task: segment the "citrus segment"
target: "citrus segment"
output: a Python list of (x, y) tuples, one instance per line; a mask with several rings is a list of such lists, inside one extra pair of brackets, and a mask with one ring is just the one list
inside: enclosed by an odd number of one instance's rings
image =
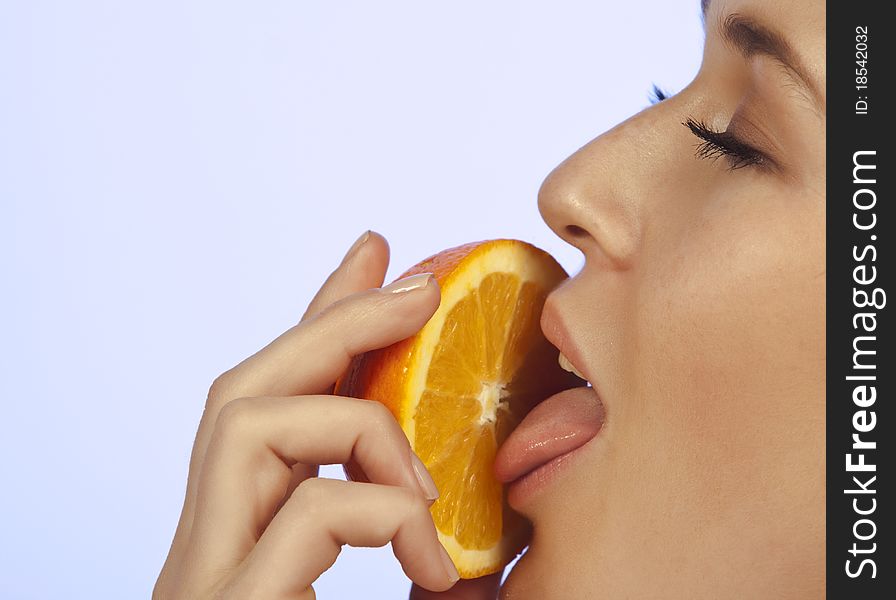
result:
[(582, 382), (558, 366), (556, 349), (545, 340), (539, 326), (541, 310), (548, 293), (568, 275), (548, 253), (519, 240), (490, 240), (451, 248), (426, 259), (400, 277), (432, 271), (441, 287), (441, 306), (418, 333), (391, 346), (356, 357), (336, 386), (336, 393), (377, 400), (389, 407), (433, 478), (441, 495), (430, 508), (439, 536), (463, 578), (471, 578), (498, 571), (523, 549), (531, 529), (527, 522), (507, 506), (505, 491), (492, 472), (497, 448), (533, 405), (554, 393)]

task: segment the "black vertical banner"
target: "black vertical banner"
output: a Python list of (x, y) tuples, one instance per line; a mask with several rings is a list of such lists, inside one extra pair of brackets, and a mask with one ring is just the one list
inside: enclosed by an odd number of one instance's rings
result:
[(828, 598), (870, 599), (891, 598), (896, 585), (893, 521), (894, 495), (883, 490), (895, 488), (893, 458), (896, 437), (893, 404), (896, 387), (896, 367), (891, 350), (893, 342), (893, 310), (888, 303), (896, 266), (893, 260), (892, 239), (896, 229), (892, 207), (894, 170), (892, 102), (887, 93), (896, 62), (892, 45), (896, 24), (883, 15), (890, 3), (866, 1), (832, 2), (827, 5), (827, 305), (827, 584)]

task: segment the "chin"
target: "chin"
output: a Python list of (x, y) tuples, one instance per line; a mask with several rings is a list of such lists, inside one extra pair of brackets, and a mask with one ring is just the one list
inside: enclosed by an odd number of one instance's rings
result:
[(552, 587), (546, 573), (542, 572), (544, 568), (544, 562), (538, 560), (536, 551), (534, 555), (531, 546), (511, 570), (500, 590), (499, 600), (548, 600), (565, 596), (558, 595), (558, 590)]
[(527, 554), (522, 557), (515, 565), (508, 575), (500, 589), (498, 596), (499, 600), (525, 600), (541, 596), (546, 598), (547, 596), (543, 594), (543, 590), (533, 590), (529, 588), (525, 571), (526, 567), (525, 563), (528, 556), (528, 550)]

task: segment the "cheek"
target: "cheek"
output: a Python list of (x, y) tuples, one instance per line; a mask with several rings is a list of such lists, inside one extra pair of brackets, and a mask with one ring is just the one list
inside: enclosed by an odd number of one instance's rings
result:
[(668, 230), (650, 247), (639, 289), (639, 310), (634, 320), (638, 328), (640, 372), (636, 376), (643, 400), (642, 409), (653, 414), (670, 448), (704, 468), (712, 461), (743, 482), (744, 471), (775, 462), (775, 453), (788, 450), (785, 440), (794, 440), (787, 430), (823, 417), (825, 256), (823, 203), (779, 193), (755, 193), (760, 187), (753, 182), (750, 196), (731, 195), (710, 203), (690, 222)]

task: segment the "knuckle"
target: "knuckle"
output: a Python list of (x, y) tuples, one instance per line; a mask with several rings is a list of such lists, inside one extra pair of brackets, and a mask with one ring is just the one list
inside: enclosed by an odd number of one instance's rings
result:
[(360, 402), (364, 403), (365, 408), (370, 412), (369, 417), (373, 424), (379, 429), (391, 429), (397, 422), (389, 409), (385, 405), (378, 401), (374, 400), (361, 399)]
[(253, 409), (255, 405), (256, 399), (245, 397), (231, 400), (227, 402), (220, 408), (215, 424), (215, 429), (218, 434), (228, 438), (238, 437), (244, 435), (246, 431), (250, 428), (253, 417)]
[(409, 521), (423, 519), (431, 519), (431, 513), (428, 502), (422, 497), (420, 493), (409, 488), (400, 488), (402, 491), (402, 502), (406, 508), (405, 519)]
[(404, 460), (404, 453), (408, 452), (410, 446), (407, 437), (389, 408), (379, 402), (371, 400), (359, 400), (366, 403), (365, 407), (367, 414), (363, 415), (357, 435), (356, 452), (369, 454), (368, 460), (373, 464), (377, 464), (386, 470), (391, 469), (391, 464), (385, 464)]
[(233, 397), (234, 384), (233, 379), (232, 370), (228, 370), (216, 377), (209, 389), (206, 402), (206, 409), (216, 412), (220, 411)]
[(291, 498), (292, 502), (301, 512), (307, 516), (312, 515), (316, 512), (322, 511), (332, 500), (332, 487), (327, 480), (316, 477), (312, 477), (301, 482), (293, 492)]
[(406, 526), (411, 526), (415, 528), (420, 524), (428, 521), (432, 522), (432, 515), (429, 505), (423, 497), (416, 491), (406, 487), (394, 487), (394, 509), (397, 521), (399, 527)]
[(359, 399), (362, 409), (365, 413), (363, 421), (363, 426), (371, 441), (378, 444), (392, 445), (405, 439), (404, 435), (395, 417), (385, 405), (375, 400)]

